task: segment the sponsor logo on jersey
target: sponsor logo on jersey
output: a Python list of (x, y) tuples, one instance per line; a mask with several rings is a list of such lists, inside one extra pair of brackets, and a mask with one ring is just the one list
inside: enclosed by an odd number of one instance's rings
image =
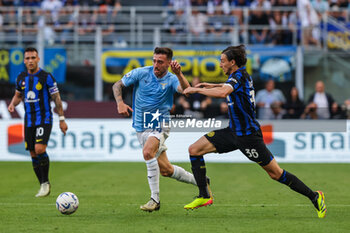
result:
[(35, 87), (39, 92), (42, 88), (42, 86), (40, 82), (38, 82), (38, 83)]
[(26, 102), (31, 103), (40, 101), (38, 100), (40, 99), (36, 99), (36, 95), (35, 92), (31, 91), (28, 91), (25, 101)]

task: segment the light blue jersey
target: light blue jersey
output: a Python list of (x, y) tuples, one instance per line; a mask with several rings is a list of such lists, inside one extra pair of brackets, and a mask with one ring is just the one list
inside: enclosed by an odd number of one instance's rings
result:
[[(134, 85), (133, 94), (133, 102), (132, 106), (133, 112), (133, 129), (134, 127), (138, 133), (150, 128), (148, 124), (156, 122), (153, 120), (159, 120), (159, 116), (162, 117), (169, 116), (173, 103), (173, 96), (179, 85), (179, 81), (175, 74), (168, 72), (163, 78), (157, 78), (153, 71), (153, 66), (144, 67), (135, 69), (126, 74), (122, 79), (124, 86)], [(157, 128), (154, 123), (153, 128)]]

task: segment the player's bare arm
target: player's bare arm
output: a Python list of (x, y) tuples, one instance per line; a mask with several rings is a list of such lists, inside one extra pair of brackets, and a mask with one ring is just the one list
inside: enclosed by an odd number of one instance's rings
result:
[(10, 112), (14, 112), (15, 107), (23, 100), (23, 95), (21, 94), (22, 93), (16, 90), (15, 94), (12, 99), (10, 105), (8, 107), (8, 111)]
[(229, 85), (223, 85), (220, 87), (214, 87), (209, 89), (205, 88), (201, 88), (191, 87), (187, 88), (184, 92), (185, 95), (196, 93), (202, 94), (210, 97), (219, 98), (226, 98), (233, 90), (233, 88)]
[(126, 104), (124, 102), (122, 98), (122, 89), (125, 87), (121, 80), (120, 80), (114, 84), (112, 88), (113, 90), (114, 97), (116, 101), (117, 105), (118, 113), (123, 115), (124, 116), (129, 116), (129, 111), (133, 112), (132, 108)]
[(60, 128), (63, 134), (66, 135), (66, 131), (68, 130), (68, 127), (65, 121), (64, 117), (64, 113), (62, 103), (59, 92), (52, 94), (51, 97), (55, 104), (56, 108), (56, 110), (60, 118)]
[(224, 85), (222, 84), (217, 84), (202, 82), (204, 83), (200, 83), (194, 86), (194, 87), (199, 88), (208, 88), (221, 87)]
[(185, 77), (181, 71), (181, 65), (177, 62), (179, 61), (173, 60), (170, 65), (173, 72), (177, 77), (180, 83), (179, 88), (178, 86), (178, 91), (181, 93), (183, 93), (183, 89), (184, 90), (189, 87), (190, 87), (190, 85), (188, 81)]

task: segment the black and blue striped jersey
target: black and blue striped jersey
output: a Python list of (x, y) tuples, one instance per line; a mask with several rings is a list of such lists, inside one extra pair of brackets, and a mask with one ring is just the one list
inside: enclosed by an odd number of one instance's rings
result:
[(224, 85), (228, 85), (232, 87), (233, 91), (226, 97), (226, 101), (228, 105), (228, 111), (230, 122), (229, 126), (237, 136), (249, 135), (256, 131), (260, 130), (260, 126), (256, 119), (255, 99), (254, 98), (255, 94), (254, 92), (253, 81), (250, 75), (246, 71), (245, 67), (241, 67), (229, 76), (228, 79)]
[(30, 74), (26, 72), (23, 72), (19, 74), (16, 80), (16, 90), (20, 92), (24, 98), (23, 97), (25, 112), (25, 126), (28, 127), (36, 126), (44, 124), (52, 124), (52, 113), (50, 105), (51, 95), (58, 92), (57, 84), (54, 78), (51, 74), (41, 69), (35, 74)]

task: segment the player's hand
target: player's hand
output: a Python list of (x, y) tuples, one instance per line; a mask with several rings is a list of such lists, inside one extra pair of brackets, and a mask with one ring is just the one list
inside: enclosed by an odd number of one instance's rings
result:
[(179, 75), (181, 72), (181, 65), (177, 62), (179, 61), (174, 60), (173, 61), (172, 60), (170, 64), (171, 68), (171, 69), (173, 72), (174, 73), (177, 75)]
[(60, 121), (60, 128), (63, 134), (66, 135), (66, 131), (68, 130), (68, 127), (65, 121)]
[(12, 104), (11, 103), (8, 107), (8, 111), (12, 113), (13, 111), (14, 113), (15, 106)]
[(133, 112), (132, 108), (123, 102), (119, 102), (118, 105), (118, 113), (124, 116), (129, 116), (129, 114), (130, 116), (129, 111)]
[(188, 96), (190, 94), (196, 93), (197, 88), (191, 87), (189, 87), (185, 89), (183, 93), (184, 95)]
[(204, 82), (202, 83), (200, 83), (194, 86), (197, 88), (211, 88), (212, 84)]

